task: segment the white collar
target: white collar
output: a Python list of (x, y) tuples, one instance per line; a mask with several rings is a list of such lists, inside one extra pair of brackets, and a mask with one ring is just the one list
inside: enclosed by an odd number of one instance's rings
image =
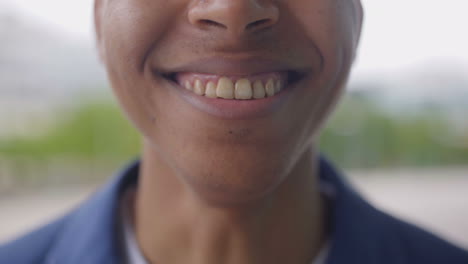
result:
[(123, 248), (125, 252), (126, 264), (148, 264), (147, 260), (144, 257), (137, 242), (135, 235), (133, 219), (132, 218), (133, 204), (135, 191), (134, 188), (128, 188), (124, 193), (120, 203), (120, 207), (121, 227), (123, 236), (122, 237)]
[[(128, 188), (124, 193), (120, 205), (121, 228), (123, 236), (122, 238), (123, 248), (125, 252), (126, 260), (125, 264), (150, 264), (145, 258), (141, 251), (135, 236), (134, 226), (131, 212), (133, 211), (133, 205), (135, 190), (134, 188)], [(330, 239), (327, 239), (327, 241), (322, 247), (319, 253), (316, 257), (310, 264), (325, 264), (329, 252), (330, 246)], [(328, 197), (333, 196), (334, 192), (330, 187), (330, 185), (322, 183), (321, 186), (321, 192)]]

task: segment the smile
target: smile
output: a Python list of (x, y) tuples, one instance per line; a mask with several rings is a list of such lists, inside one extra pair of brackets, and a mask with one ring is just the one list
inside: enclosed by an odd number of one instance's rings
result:
[(200, 61), (161, 72), (155, 76), (162, 76), (186, 102), (201, 111), (224, 119), (250, 119), (270, 115), (280, 109), (288, 100), (297, 84), (306, 76), (305, 71), (291, 70), (285, 65), (263, 60), (238, 60), (236, 61), (216, 58)]
[(287, 86), (289, 73), (283, 72), (273, 72), (271, 73), (259, 74), (247, 76), (224, 76), (208, 74), (190, 73), (180, 73), (175, 75), (174, 79), (179, 85), (192, 92), (198, 95), (210, 98), (217, 98), (235, 100), (249, 100), (260, 99), (273, 96), (277, 94)]

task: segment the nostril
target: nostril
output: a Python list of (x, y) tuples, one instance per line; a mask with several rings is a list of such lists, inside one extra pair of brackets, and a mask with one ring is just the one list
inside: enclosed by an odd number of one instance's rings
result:
[(204, 4), (196, 5), (188, 11), (188, 19), (191, 24), (202, 30), (219, 29), (230, 31), (231, 33), (238, 34), (248, 33), (244, 31), (250, 31), (249, 34), (269, 28), (273, 26), (277, 23), (279, 15), (279, 11), (277, 7), (272, 5), (265, 6), (261, 5), (257, 1), (235, 1), (230, 0), (226, 1), (205, 1), (211, 4)]
[(264, 27), (272, 24), (272, 20), (270, 19), (262, 19), (250, 23), (246, 26), (246, 30), (250, 30), (251, 29)]
[(203, 26), (212, 27), (210, 26), (222, 28), (226, 28), (226, 26), (222, 24), (212, 20), (206, 19), (200, 19), (198, 23)]

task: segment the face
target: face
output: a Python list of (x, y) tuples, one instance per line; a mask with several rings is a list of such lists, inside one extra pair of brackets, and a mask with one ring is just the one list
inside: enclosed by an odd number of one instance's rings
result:
[(144, 137), (146, 148), (171, 169), (178, 178), (199, 194), (252, 197), (264, 194), (278, 186), (298, 163), (305, 151), (313, 146), (323, 122), (341, 93), (352, 63), (359, 37), (362, 15), (360, 0), (96, 0), (96, 27), (99, 51), (115, 93), (125, 112)]

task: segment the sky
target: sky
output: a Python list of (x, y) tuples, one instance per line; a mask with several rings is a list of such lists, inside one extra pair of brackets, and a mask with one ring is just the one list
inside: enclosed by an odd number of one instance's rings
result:
[[(455, 62), (468, 74), (468, 17), (466, 13), (468, 9), (468, 0), (363, 0), (366, 15), (360, 49), (356, 63), (354, 73), (358, 75), (371, 75), (383, 72), (389, 73), (396, 72), (409, 68), (432, 63)], [(14, 8), (26, 16), (61, 29), (71, 35), (85, 41), (92, 41), (92, 0), (0, 0), (0, 10), (8, 6)]]

